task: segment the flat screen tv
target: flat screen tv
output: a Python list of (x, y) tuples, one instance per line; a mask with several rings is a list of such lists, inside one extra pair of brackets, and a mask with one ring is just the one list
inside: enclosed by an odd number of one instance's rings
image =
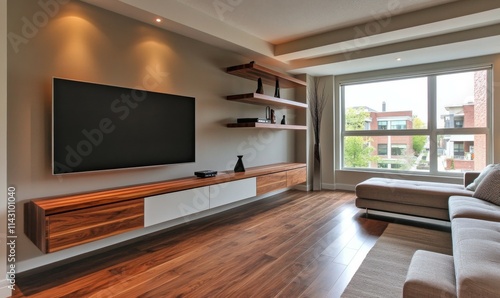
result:
[(99, 84), (57, 78), (53, 78), (53, 159), (52, 166), (54, 174), (59, 174), (118, 169), (195, 162), (195, 98)]

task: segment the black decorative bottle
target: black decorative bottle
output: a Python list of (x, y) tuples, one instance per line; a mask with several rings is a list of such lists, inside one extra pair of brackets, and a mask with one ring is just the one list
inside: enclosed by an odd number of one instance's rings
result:
[(274, 97), (276, 98), (280, 98), (280, 92), (279, 81), (280, 80), (276, 79), (276, 83)]
[(245, 167), (244, 167), (242, 159), (243, 155), (237, 155), (238, 159), (236, 164), (234, 168), (234, 172), (245, 172)]
[(263, 83), (261, 78), (258, 78), (258, 86), (256, 92), (257, 93), (262, 94), (264, 93), (263, 88)]

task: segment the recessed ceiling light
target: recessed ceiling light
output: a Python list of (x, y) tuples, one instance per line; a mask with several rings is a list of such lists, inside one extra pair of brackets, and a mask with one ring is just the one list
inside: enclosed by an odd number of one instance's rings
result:
[(162, 21), (161, 18), (156, 18), (155, 22), (156, 21), (158, 23), (160, 23)]
[(401, 61), (403, 59), (401, 58), (396, 58), (397, 61)]

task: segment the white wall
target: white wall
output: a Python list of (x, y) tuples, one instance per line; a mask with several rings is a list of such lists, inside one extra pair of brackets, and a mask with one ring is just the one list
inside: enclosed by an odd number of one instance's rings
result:
[[(244, 163), (246, 167), (282, 162), (290, 162), (295, 160), (295, 132), (245, 129), (227, 129), (225, 123), (233, 121), (237, 117), (265, 116), (265, 107), (225, 101), (225, 95), (254, 92), (256, 88), (256, 82), (225, 74), (225, 67), (250, 62), (245, 57), (112, 13), (78, 1), (67, 1), (57, 0), (58, 5), (48, 8), (41, 7), (38, 1), (9, 1), (8, 14), (8, 31), (20, 36), (8, 45), (8, 160), (8, 183), (16, 185), (20, 211), (23, 204), (30, 199), (138, 184), (193, 175), (194, 170), (205, 169), (226, 170), (234, 166), (237, 154), (244, 154)], [(151, 90), (195, 97), (197, 118), (196, 129), (196, 163), (147, 168), (57, 176), (51, 176), (51, 80), (52, 76), (129, 87), (141, 86), (148, 79), (156, 83)], [(158, 229), (167, 225), (124, 234), (47, 255), (42, 254), (23, 234), (19, 239), (19, 270), (23, 271), (117, 243)], [(293, 111), (277, 110), (278, 120), (284, 112), (290, 122), (294, 117)], [(282, 90), (282, 96), (294, 99), (294, 90)], [(22, 232), (23, 212), (19, 212), (19, 228)], [(269, 85), (265, 90), (265, 94), (272, 94), (275, 87)]]
[(326, 110), (325, 120), (328, 119), (329, 123), (325, 123), (327, 127), (328, 134), (334, 136), (334, 146), (328, 147), (323, 147), (325, 155), (329, 155), (334, 157), (335, 170), (328, 175), (323, 174), (323, 183), (327, 185), (333, 185), (337, 189), (354, 190), (355, 185), (360, 182), (371, 177), (380, 177), (412, 179), (447, 182), (454, 183), (461, 183), (461, 178), (451, 178), (421, 175), (421, 176), (412, 175), (366, 172), (340, 170), (340, 152), (339, 147), (340, 141), (340, 137), (335, 128), (340, 126), (340, 120), (334, 112), (339, 109), (339, 84), (346, 81), (352, 81), (370, 78), (374, 79), (392, 77), (403, 74), (414, 74), (423, 73), (446, 69), (461, 69), (480, 66), (493, 65), (493, 82), (492, 86), (493, 98), (493, 161), (496, 163), (500, 162), (500, 121), (494, 121), (500, 118), (500, 54), (459, 60), (400, 68), (344, 75), (331, 78), (334, 94), (332, 98), (334, 103), (333, 108)]

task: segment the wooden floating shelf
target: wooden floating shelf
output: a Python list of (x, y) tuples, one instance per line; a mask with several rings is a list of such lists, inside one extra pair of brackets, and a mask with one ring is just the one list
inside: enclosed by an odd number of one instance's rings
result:
[(270, 85), (274, 86), (277, 78), (281, 88), (288, 88), (304, 86), (308, 85), (306, 82), (292, 77), (288, 75), (281, 73), (259, 65), (254, 63), (245, 64), (229, 67), (226, 69), (227, 73), (249, 79), (257, 82), (258, 78), (261, 78), (264, 84)]
[(259, 123), (255, 123), (251, 122), (253, 123), (231, 123), (227, 124), (228, 129), (229, 128), (259, 128), (270, 129), (291, 130), (306, 130), (308, 126), (300, 125), (285, 125), (281, 124)]
[(249, 93), (245, 94), (233, 95), (227, 96), (227, 100), (231, 101), (242, 102), (252, 104), (268, 106), (269, 105), (282, 107), (287, 108), (302, 108), (307, 109), (307, 104), (291, 100), (279, 98), (257, 93)]

